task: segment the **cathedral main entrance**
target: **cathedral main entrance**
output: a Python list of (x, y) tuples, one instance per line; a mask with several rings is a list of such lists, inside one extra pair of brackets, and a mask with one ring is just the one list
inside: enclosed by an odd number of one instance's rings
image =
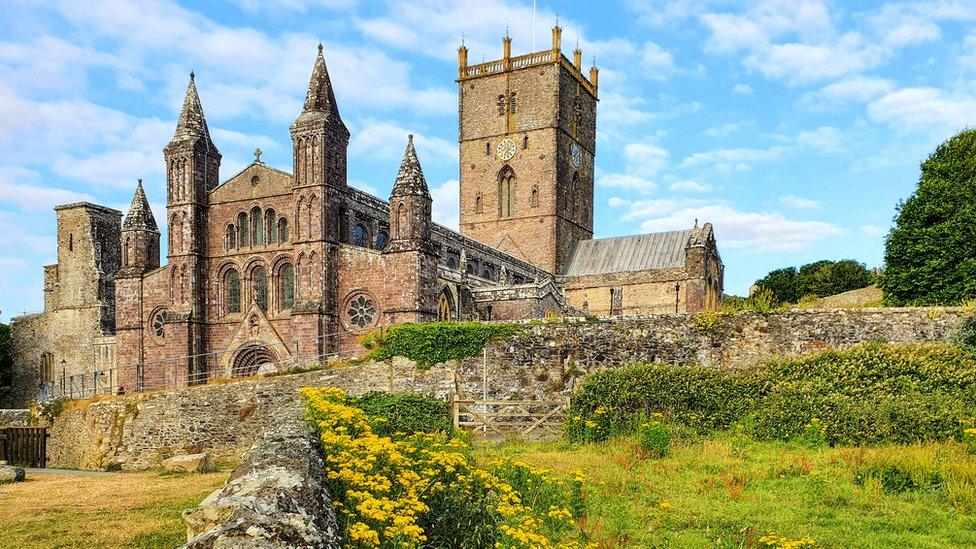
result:
[(265, 344), (256, 343), (252, 343), (244, 346), (237, 351), (232, 361), (231, 374), (234, 377), (239, 377), (250, 376), (256, 374), (261, 366), (267, 364), (277, 364), (279, 359), (275, 351)]

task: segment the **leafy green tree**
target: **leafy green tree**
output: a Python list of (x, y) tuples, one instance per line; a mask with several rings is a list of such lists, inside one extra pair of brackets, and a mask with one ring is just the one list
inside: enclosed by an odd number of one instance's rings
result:
[(961, 132), (943, 143), (921, 165), (921, 175), (915, 192), (899, 205), (894, 226), (887, 237), (885, 255), (885, 272), (880, 282), (887, 305), (944, 305), (955, 304), (976, 297), (976, 128)]
[(775, 302), (779, 303), (786, 302), (795, 302), (803, 295), (799, 295), (797, 291), (797, 282), (798, 272), (795, 267), (789, 267), (772, 271), (763, 278), (757, 281), (755, 285), (762, 289), (772, 293)]
[(791, 267), (774, 270), (756, 282), (757, 287), (772, 293), (775, 303), (798, 303), (802, 297), (813, 295), (823, 297), (861, 288), (868, 286), (874, 282), (873, 274), (861, 263), (849, 259), (838, 261), (821, 260), (804, 265), (799, 268)]

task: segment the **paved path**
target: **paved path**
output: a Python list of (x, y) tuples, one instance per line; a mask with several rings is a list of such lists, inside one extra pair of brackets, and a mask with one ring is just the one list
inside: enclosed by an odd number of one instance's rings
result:
[(88, 477), (103, 476), (110, 476), (120, 474), (117, 472), (91, 471), (83, 470), (61, 469), (53, 468), (26, 468), (25, 471), (28, 477), (35, 474), (52, 474), (68, 476)]

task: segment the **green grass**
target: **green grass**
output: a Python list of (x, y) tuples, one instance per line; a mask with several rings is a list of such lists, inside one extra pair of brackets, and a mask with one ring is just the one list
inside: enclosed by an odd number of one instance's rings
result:
[(229, 473), (222, 472), (199, 475), (164, 475), (157, 472), (146, 472), (87, 477), (47, 474), (30, 475), (26, 482), (0, 486), (0, 548), (90, 548), (112, 547), (171, 548), (186, 542), (186, 526), (181, 517), (182, 510), (195, 506), (211, 492), (226, 482)]
[[(976, 494), (976, 469), (962, 444), (930, 444), (918, 446), (838, 447), (809, 447), (794, 443), (756, 441), (740, 436), (723, 433), (703, 438), (675, 442), (665, 459), (641, 459), (634, 440), (625, 438), (593, 445), (573, 445), (566, 442), (510, 442), (480, 445), (475, 452), (479, 460), (509, 456), (568, 475), (580, 467), (586, 475), (588, 515), (583, 527), (597, 547), (758, 547), (757, 538), (770, 532), (789, 539), (812, 538), (818, 547), (976, 547)], [(856, 473), (875, 463), (897, 462), (905, 454), (912, 466), (956, 471), (956, 487), (951, 490), (930, 488), (890, 494), (877, 479), (855, 480)]]

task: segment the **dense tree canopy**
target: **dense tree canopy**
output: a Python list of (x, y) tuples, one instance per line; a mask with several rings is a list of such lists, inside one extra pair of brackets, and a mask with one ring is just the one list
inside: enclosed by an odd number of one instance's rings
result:
[(804, 265), (799, 268), (791, 267), (774, 270), (755, 283), (759, 288), (771, 292), (776, 303), (795, 303), (805, 296), (823, 297), (866, 287), (873, 283), (873, 274), (862, 264), (850, 259), (838, 261), (822, 260)]
[(885, 258), (886, 268), (880, 284), (888, 305), (951, 305), (976, 297), (976, 129), (962, 132), (941, 144), (931, 156), (922, 163), (920, 179), (915, 193), (899, 205), (894, 227), (887, 237)]

